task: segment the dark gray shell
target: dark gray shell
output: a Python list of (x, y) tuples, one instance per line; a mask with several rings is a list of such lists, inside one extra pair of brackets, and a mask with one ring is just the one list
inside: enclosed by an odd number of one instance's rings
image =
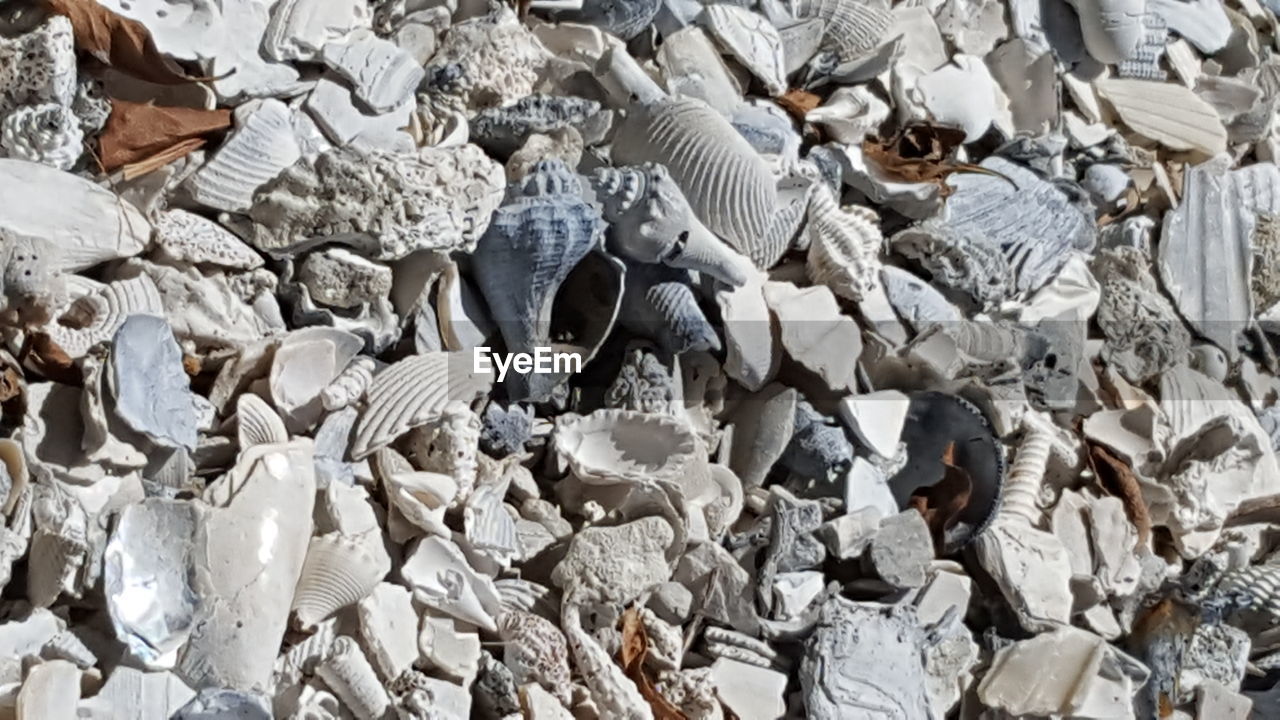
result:
[(556, 15), (559, 20), (590, 24), (612, 33), (625, 40), (630, 40), (651, 24), (662, 4), (661, 0), (586, 0), (581, 10), (561, 12)]
[(521, 99), (510, 106), (491, 108), (480, 111), (469, 123), (470, 138), (474, 142), (489, 151), (499, 155), (508, 155), (522, 146), (530, 135), (537, 133), (545, 134), (566, 127), (580, 128), (600, 113), (600, 103), (580, 97), (535, 94)]
[(624, 295), (620, 320), (629, 330), (658, 342), (665, 352), (678, 353), (693, 350), (719, 350), (721, 346), (718, 336), (698, 304), (688, 272), (660, 265), (628, 263), (626, 275), (626, 290)]

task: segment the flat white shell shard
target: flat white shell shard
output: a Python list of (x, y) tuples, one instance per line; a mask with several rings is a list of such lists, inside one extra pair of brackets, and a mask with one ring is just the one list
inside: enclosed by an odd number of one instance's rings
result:
[(507, 511), (503, 501), (511, 480), (507, 479), (497, 483), (479, 485), (467, 498), (463, 510), (463, 519), (466, 542), (470, 550), (483, 556), (502, 567), (508, 567), (521, 556), (521, 545), (519, 541), (515, 519)]
[(938, 124), (963, 129), (966, 142), (976, 141), (995, 123), (1003, 127), (1010, 127), (1011, 121), (1008, 110), (1008, 99), (995, 81), (986, 65), (980, 58), (964, 55), (952, 57), (953, 62), (915, 80), (915, 87), (920, 96), (920, 102), (932, 120)]
[(695, 454), (702, 451), (691, 428), (672, 416), (613, 409), (602, 409), (585, 416), (565, 415), (558, 420), (555, 436), (555, 448), (562, 458), (567, 461), (575, 477), (586, 484), (608, 484), (663, 479), (678, 480), (682, 475), (694, 468)]
[(362, 637), (371, 651), (373, 663), (387, 680), (393, 680), (412, 667), (419, 657), (418, 636), (418, 613), (413, 606), (411, 593), (402, 586), (385, 582), (380, 584), (359, 603), (358, 610)]
[(800, 288), (790, 283), (771, 281), (764, 284), (765, 299), (772, 313), (777, 316), (781, 335), (781, 344), (791, 358), (815, 373), (834, 391), (853, 391), (857, 384), (855, 373), (856, 361), (862, 350), (861, 332), (854, 320), (840, 312), (839, 304), (830, 289), (824, 286)]
[(329, 140), (340, 147), (349, 145), (398, 153), (411, 153), (415, 147), (413, 137), (402, 130), (412, 123), (414, 105), (411, 96), (389, 111), (379, 115), (366, 111), (350, 89), (335, 76), (320, 77), (305, 103), (306, 110)]
[(5, 200), (0, 205), (0, 226), (13, 235), (31, 237), (49, 242), (56, 250), (54, 270), (68, 272), (84, 270), (104, 262), (139, 254), (149, 241), (152, 229), (151, 224), (130, 202), (99, 186), (77, 176), (42, 164), (13, 159), (0, 159), (0, 187), (5, 187)]
[(782, 41), (777, 29), (762, 16), (745, 8), (727, 4), (713, 4), (704, 9), (701, 19), (712, 34), (737, 60), (763, 83), (770, 94), (774, 96), (780, 95), (786, 91), (786, 63)]
[(332, 328), (315, 327), (302, 329), (289, 334), (281, 343), (274, 356), (268, 378), (272, 401), (292, 427), (308, 428), (320, 419), (324, 409), (321, 394), (339, 376), (365, 344), (353, 334)]
[(351, 451), (352, 459), (360, 460), (414, 428), (438, 420), (448, 403), (457, 401), (468, 402), (489, 391), (492, 384), (492, 375), (474, 373), (472, 353), (433, 352), (408, 357), (389, 366), (375, 376), (367, 394), (367, 406), (357, 425)]
[(819, 125), (837, 142), (848, 144), (859, 144), (870, 134), (875, 134), (882, 123), (889, 118), (889, 105), (865, 85), (854, 87), (839, 87), (819, 106), (808, 111), (805, 116), (805, 121)]
[(127, 318), (115, 335), (111, 354), (112, 382), (115, 398), (115, 413), (131, 428), (161, 445), (194, 450), (198, 437), (198, 408), (182, 360), (182, 353), (168, 324), (162, 318), (150, 315), (134, 315)]
[(861, 300), (864, 294), (879, 284), (880, 251), (884, 241), (879, 229), (879, 218), (871, 209), (858, 207), (840, 208), (832, 191), (826, 185), (817, 187), (810, 197), (806, 230), (809, 240), (806, 268), (811, 281), (826, 286), (839, 296), (856, 301)]
[(1144, 35), (1143, 17), (1146, 13), (1147, 0), (1067, 0), (1079, 15), (1084, 44), (1090, 55), (1101, 63), (1110, 64), (1119, 63), (1131, 57)]
[(301, 629), (309, 630), (335, 612), (358, 602), (370, 593), (391, 569), (391, 561), (383, 544), (380, 531), (376, 529), (355, 535), (348, 535), (336, 532), (311, 538), (292, 601), (292, 610)]
[(228, 33), (240, 30), (229, 28), (222, 12), (222, 3), (199, 3), (186, 0), (104, 0), (100, 4), (113, 12), (141, 23), (153, 39), (158, 50), (165, 54), (184, 60), (195, 60), (212, 58), (224, 50)]
[(271, 17), (262, 40), (262, 50), (267, 57), (279, 61), (299, 60), (306, 61), (316, 60), (325, 46), (341, 40), (354, 29), (369, 27), (371, 20), (369, 7), (359, 0), (281, 0), (271, 9)]
[[(741, 88), (706, 31), (699, 26), (689, 26), (664, 37), (656, 57), (666, 89), (671, 95), (699, 99), (716, 111), (727, 114), (732, 113), (742, 102)], [(620, 69), (629, 65), (636, 71), (627, 77), (606, 78), (623, 86), (619, 102), (624, 105), (628, 102), (628, 96), (635, 96), (642, 103), (660, 102), (665, 95), (650, 79), (632, 58), (629, 63), (621, 59), (626, 53), (620, 50), (610, 53), (616, 75), (621, 75)]]
[(862, 395), (846, 397), (841, 401), (839, 413), (844, 422), (852, 429), (864, 446), (883, 458), (891, 458), (897, 454), (900, 437), (907, 417), (910, 401), (903, 393), (893, 390), (885, 390)]
[(280, 100), (269, 99), (239, 106), (234, 113), (235, 128), (228, 138), (188, 182), (193, 197), (202, 204), (215, 209), (236, 212), (248, 210), (258, 189), (295, 163), (302, 155), (293, 124), (293, 111)]
[(1113, 106), (1123, 122), (1138, 134), (1175, 150), (1196, 150), (1209, 156), (1227, 151), (1228, 134), (1216, 109), (1181, 83), (1162, 83), (1129, 79), (1104, 79), (1094, 83), (1099, 95)]
[(409, 552), (400, 571), (402, 577), (414, 590), (415, 599), (465, 622), (493, 631), (497, 629), (494, 618), (501, 609), (501, 600), (491, 578), (478, 573), (467, 561), (461, 550), (449, 540), (434, 535), (419, 539)]
[(327, 45), (323, 52), (324, 63), (352, 84), (355, 95), (371, 110), (377, 113), (386, 113), (402, 105), (406, 99), (410, 99), (425, 75), (425, 70), (412, 55), (391, 42), (377, 37), (371, 33), (364, 33), (348, 42)]
[(636, 107), (621, 128), (613, 149), (615, 161), (628, 164), (655, 162), (665, 164), (699, 218), (710, 229), (761, 267), (776, 263), (775, 248), (766, 247), (768, 230), (778, 204), (777, 189), (768, 165), (726, 119), (703, 102), (690, 98), (678, 98), (648, 106)]
[(1179, 310), (1195, 329), (1234, 358), (1241, 335), (1249, 328), (1254, 310), (1250, 285), (1254, 253), (1252, 241), (1257, 214), (1270, 215), (1280, 209), (1280, 171), (1275, 164), (1257, 164), (1232, 172), (1230, 157), (1220, 156), (1189, 169), (1185, 174), (1182, 203), (1165, 215), (1158, 251), (1159, 274)]
[(111, 339), (128, 317), (142, 314), (162, 316), (165, 311), (160, 294), (155, 284), (148, 276), (108, 283), (73, 301), (57, 313), (58, 319), (46, 326), (44, 331), (72, 358), (82, 357), (94, 345)]
[(352, 148), (340, 148), (300, 162), (260, 194), (249, 215), (256, 221), (251, 242), (266, 252), (283, 252), (311, 241), (329, 240), (352, 244), (381, 259), (398, 259), (418, 250), (472, 250), (489, 223), (489, 217), (502, 201), (505, 186), (503, 168), (476, 146), (470, 144), (449, 148), (422, 148), (415, 154), (401, 155), (372, 150), (365, 152)]
[(1163, 19), (1169, 30), (1180, 36), (1206, 55), (1214, 55), (1224, 49), (1231, 40), (1235, 26), (1223, 5), (1209, 0), (1193, 0), (1189, 2), (1178, 0), (1147, 0), (1149, 10)]
[(881, 279), (889, 302), (900, 317), (918, 331), (932, 324), (945, 324), (958, 323), (964, 318), (959, 309), (951, 303), (934, 287), (915, 275), (901, 268), (890, 266), (883, 266), (880, 271)]
[(781, 362), (781, 353), (776, 341), (769, 307), (765, 300), (763, 290), (764, 274), (754, 273), (742, 287), (717, 290), (716, 297), (723, 321), (727, 356), (724, 372), (750, 390), (759, 390), (776, 375)]
[(194, 213), (179, 208), (161, 212), (155, 221), (156, 239), (160, 251), (167, 260), (195, 264), (209, 264), (232, 269), (255, 269), (265, 264), (263, 258), (231, 232), (215, 222)]

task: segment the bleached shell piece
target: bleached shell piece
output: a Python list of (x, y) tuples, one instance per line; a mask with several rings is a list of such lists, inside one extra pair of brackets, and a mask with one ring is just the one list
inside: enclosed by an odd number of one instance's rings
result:
[(490, 338), (496, 337), (497, 328), (489, 314), (478, 289), (472, 281), (458, 270), (457, 265), (450, 262), (436, 288), (436, 308), (441, 339), (446, 350), (474, 352), (475, 347), (486, 346)]
[(749, 390), (759, 390), (777, 373), (781, 362), (781, 352), (775, 339), (769, 308), (765, 301), (763, 290), (766, 275), (757, 271), (749, 276), (747, 283), (738, 288), (718, 290), (716, 297), (724, 325), (726, 354), (725, 371), (728, 376), (736, 380)]
[(311, 540), (294, 595), (291, 609), (301, 630), (308, 630), (338, 610), (357, 603), (371, 592), (391, 569), (391, 562), (377, 530), (353, 536), (335, 532), (315, 537)]
[(871, 2), (863, 2), (859, 0), (800, 0), (792, 5), (797, 18), (820, 18), (827, 24), (823, 37), (822, 48), (833, 56), (830, 62), (833, 67), (861, 58), (869, 53), (887, 39), (886, 35), (893, 22), (893, 16), (888, 9)]
[(838, 87), (823, 104), (807, 112), (804, 121), (822, 126), (831, 137), (838, 142), (848, 144), (859, 144), (870, 134), (876, 133), (879, 127), (889, 116), (889, 106), (865, 85), (854, 87)]
[(225, 211), (240, 212), (247, 210), (253, 205), (254, 195), (262, 187), (300, 159), (302, 154), (293, 123), (293, 112), (282, 101), (268, 99), (255, 103), (248, 103), (237, 108), (234, 114), (235, 130), (208, 161), (187, 182), (195, 200), (206, 206)]
[(825, 285), (839, 296), (859, 302), (865, 293), (879, 284), (879, 253), (884, 241), (878, 226), (879, 218), (871, 209), (855, 207), (847, 209), (839, 207), (831, 190), (822, 184), (811, 194), (808, 216), (809, 247), (806, 264), (808, 275), (813, 282)]
[(843, 392), (853, 391), (857, 385), (852, 359), (860, 356), (862, 349), (861, 332), (857, 324), (852, 318), (842, 314), (835, 296), (827, 286), (800, 288), (791, 283), (771, 281), (764, 284), (765, 299), (771, 311), (778, 319), (782, 346), (791, 358), (819, 375), (831, 389)]
[(587, 484), (639, 483), (648, 480), (677, 480), (687, 473), (699, 472), (700, 453), (705, 453), (691, 428), (672, 416), (615, 409), (602, 409), (585, 416), (567, 415), (558, 419), (554, 442), (557, 453), (569, 464), (575, 477)]
[(497, 632), (504, 642), (503, 661), (511, 670), (518, 685), (534, 681), (550, 692), (566, 707), (570, 705), (570, 674), (567, 644), (564, 635), (554, 623), (538, 615), (520, 611), (505, 611), (497, 617)]
[(1148, 260), (1142, 252), (1132, 247), (1121, 247), (1099, 253), (1095, 260), (1095, 268), (1101, 287), (1101, 295), (1096, 316), (1096, 321), (1106, 340), (1100, 356), (1127, 379), (1134, 382), (1142, 382), (1184, 362), (1188, 355), (1191, 343), (1190, 335), (1174, 307), (1151, 273)]
[(257, 445), (284, 442), (288, 440), (288, 433), (282, 419), (266, 402), (256, 395), (246, 393), (239, 396), (236, 407), (237, 425), (237, 441), (240, 448), (252, 447)]
[(1147, 0), (1067, 0), (1079, 16), (1085, 47), (1093, 58), (1104, 64), (1115, 64), (1131, 58), (1144, 36), (1143, 18), (1146, 14)]
[(1170, 30), (1183, 38), (1205, 55), (1214, 55), (1223, 50), (1231, 41), (1236, 26), (1223, 4), (1204, 0), (1185, 2), (1177, 0), (1147, 0), (1146, 6), (1163, 20)]
[(198, 439), (199, 407), (197, 397), (190, 389), (190, 381), (182, 362), (182, 352), (168, 324), (163, 318), (153, 315), (131, 315), (125, 319), (113, 339), (111, 354), (111, 383), (116, 401), (114, 413), (132, 429), (143, 434), (154, 442), (167, 447), (184, 447), (189, 451), (194, 450)]
[(473, 360), (470, 353), (452, 353), (434, 352), (411, 356), (389, 366), (375, 376), (367, 394), (367, 406), (357, 425), (351, 451), (352, 459), (362, 459), (412, 429), (436, 421), (450, 402), (468, 402), (490, 390), (492, 375), (473, 373)]
[(363, 398), (371, 383), (377, 362), (370, 356), (360, 355), (351, 359), (345, 368), (321, 393), (321, 402), (325, 410), (331, 412), (356, 404)]
[(763, 17), (745, 8), (729, 4), (713, 4), (704, 9), (701, 20), (720, 43), (745, 67), (763, 83), (771, 96), (778, 96), (786, 91), (786, 63), (782, 41), (777, 29)]
[(655, 58), (665, 89), (665, 93), (622, 47), (611, 51), (599, 70), (604, 72), (602, 80), (610, 89), (617, 104), (624, 108), (638, 102), (645, 105), (664, 102), (667, 97), (695, 98), (704, 102), (712, 109), (727, 116), (737, 110), (743, 101), (743, 89), (707, 32), (702, 27), (691, 25), (665, 36)]
[(43, 720), (47, 718), (66, 718), (77, 717), (77, 705), (81, 690), (81, 670), (72, 663), (64, 660), (51, 660), (34, 665), (26, 675), (16, 696), (15, 720)]
[(1175, 150), (1195, 150), (1209, 155), (1226, 152), (1228, 135), (1216, 110), (1187, 87), (1179, 83), (1159, 83), (1141, 80), (1123, 79), (1105, 79), (1095, 82), (1096, 91), (1113, 106), (1123, 122), (1138, 134)]
[(343, 702), (343, 706), (358, 720), (381, 720), (385, 715), (390, 704), (390, 698), (356, 640), (345, 635), (334, 639), (331, 656), (317, 667), (316, 672), (320, 678)]
[(0, 204), (0, 226), (13, 236), (25, 236), (46, 241), (56, 248), (54, 272), (70, 272), (84, 270), (104, 262), (138, 254), (149, 242), (152, 230), (150, 223), (130, 202), (99, 186), (77, 176), (42, 164), (14, 159), (0, 159), (0, 187), (5, 187), (5, 201)]
[(557, 14), (558, 19), (587, 24), (598, 27), (624, 40), (629, 40), (651, 25), (663, 4), (660, 0), (621, 0), (613, 2), (595, 3), (586, 2), (580, 3), (578, 8)]
[(411, 98), (405, 100), (397, 107), (388, 112), (376, 115), (366, 111), (351, 90), (335, 74), (320, 77), (305, 103), (305, 109), (329, 141), (338, 146), (356, 145), (364, 149), (374, 149), (401, 154), (411, 154), (416, 146), (413, 136), (403, 130), (413, 122), (415, 105)]
[(467, 561), (461, 550), (449, 540), (434, 536), (420, 538), (409, 552), (400, 570), (401, 576), (413, 588), (415, 597), (420, 602), (449, 614), (458, 619), (490, 631), (497, 630), (494, 618), (501, 608), (501, 600), (491, 578), (478, 573)]
[(778, 204), (777, 188), (767, 164), (725, 118), (701, 101), (690, 98), (678, 98), (634, 109), (619, 131), (613, 149), (614, 161), (630, 164), (653, 162), (665, 165), (700, 220), (710, 229), (759, 266), (766, 267), (776, 261), (776, 248), (762, 247)]
[(382, 260), (401, 258), (417, 250), (471, 250), (488, 225), (489, 216), (502, 200), (503, 168), (475, 146), (468, 144), (450, 148), (422, 148), (415, 154), (395, 154), (377, 150), (363, 151), (352, 147), (338, 148), (298, 163), (262, 192), (249, 214), (255, 221), (251, 243), (263, 251), (282, 253), (321, 238), (353, 245)]
[(463, 510), (465, 537), (471, 549), (492, 559), (503, 567), (509, 567), (511, 562), (521, 555), (521, 546), (518, 538), (515, 520), (507, 511), (503, 502), (510, 480), (506, 479), (496, 484), (482, 484), (468, 495)]
[(363, 347), (363, 341), (353, 334), (333, 328), (313, 327), (292, 332), (281, 342), (274, 355), (268, 377), (271, 399), (291, 427), (308, 428), (318, 420), (323, 412), (321, 395)]
[(185, 210), (176, 208), (160, 213), (155, 223), (156, 237), (159, 250), (168, 260), (193, 264), (209, 264), (232, 269), (255, 269), (265, 264), (263, 258), (232, 233), (215, 222)]
[(418, 614), (413, 606), (411, 592), (399, 585), (385, 582), (378, 585), (367, 597), (360, 601), (358, 611), (361, 633), (365, 646), (370, 649), (373, 662), (383, 678), (388, 681), (393, 680), (411, 668), (419, 658), (418, 635)]
[[(930, 118), (938, 124), (963, 129), (966, 142), (973, 142), (982, 137), (993, 124), (1002, 127), (1011, 127), (1012, 119), (1008, 112), (1008, 99), (995, 80), (983, 59), (961, 54), (953, 57), (951, 63), (915, 79), (914, 86), (920, 97), (920, 102)], [(908, 85), (905, 79), (901, 87), (895, 85), (895, 96)]]
[(402, 105), (413, 93), (427, 72), (409, 52), (401, 49), (393, 43), (368, 33), (346, 42), (326, 45), (322, 54), (324, 63), (351, 83), (356, 97), (375, 113), (386, 113)]
[(325, 46), (341, 39), (353, 29), (370, 26), (371, 16), (368, 5), (358, 0), (281, 0), (272, 9), (270, 21), (262, 38), (262, 51), (269, 58), (279, 61), (309, 61), (317, 59)]
[(159, 292), (154, 282), (147, 275), (132, 279), (112, 282), (74, 301), (60, 313), (61, 317), (72, 322), (54, 321), (43, 329), (71, 358), (82, 358), (94, 345), (111, 339), (129, 316), (142, 314), (162, 316), (165, 311)]
[(565, 633), (567, 644), (576, 665), (591, 694), (591, 698), (603, 717), (616, 718), (620, 720), (653, 720), (654, 716), (648, 703), (639, 692), (635, 684), (623, 672), (621, 667), (612, 660), (609, 653), (581, 625), (579, 605), (567, 601), (562, 607), (561, 626)]

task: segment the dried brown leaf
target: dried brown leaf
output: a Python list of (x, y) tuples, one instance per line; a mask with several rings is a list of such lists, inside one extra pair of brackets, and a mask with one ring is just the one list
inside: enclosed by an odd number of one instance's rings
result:
[(655, 720), (688, 720), (688, 717), (658, 691), (644, 669), (644, 661), (648, 650), (649, 642), (638, 610), (633, 607), (626, 610), (621, 619), (621, 627), (622, 637), (620, 653), (620, 659), (626, 675), (636, 684), (639, 691), (652, 708)]
[(6, 402), (22, 394), (22, 375), (12, 367), (5, 367), (0, 373), (0, 403)]
[(953, 441), (947, 445), (943, 455), (944, 475), (940, 481), (931, 486), (919, 488), (915, 491), (909, 501), (909, 507), (918, 511), (924, 518), (929, 528), (936, 548), (940, 554), (945, 544), (945, 532), (959, 521), (961, 514), (968, 504), (973, 490), (972, 478), (966, 470), (955, 464), (955, 445)]
[(29, 343), (29, 358), (40, 373), (51, 380), (65, 384), (78, 385), (83, 384), (83, 379), (74, 362), (66, 353), (49, 335), (42, 333), (31, 333), (28, 339)]
[(938, 186), (941, 197), (947, 197), (953, 190), (944, 180), (950, 175), (959, 172), (969, 172), (1000, 177), (1013, 184), (1009, 178), (977, 165), (956, 162), (951, 159), (955, 151), (963, 142), (965, 135), (963, 131), (950, 128), (928, 125), (915, 125), (904, 128), (887, 141), (872, 137), (867, 138), (862, 145), (863, 154), (896, 180), (907, 183), (932, 183)]
[(77, 47), (103, 63), (141, 79), (158, 84), (173, 85), (212, 79), (188, 76), (176, 62), (159, 51), (145, 26), (140, 22), (121, 16), (92, 0), (43, 0), (51, 13), (66, 16), (71, 22)]
[(1145, 545), (1150, 537), (1151, 529), (1151, 522), (1139, 481), (1131, 468), (1123, 461), (1102, 445), (1089, 443), (1089, 461), (1093, 472), (1103, 489), (1110, 494), (1119, 497), (1124, 506), (1126, 514), (1138, 531), (1140, 544)]
[[(100, 139), (100, 160), (104, 169), (110, 171), (129, 165), (136, 165), (163, 154), (167, 163), (182, 155), (173, 156), (173, 148), (183, 148), (187, 154), (203, 143), (202, 136), (228, 128), (231, 123), (231, 111), (226, 109), (205, 110), (179, 107), (163, 107), (112, 99), (112, 110)], [(200, 140), (193, 147), (192, 140)]]
[(803, 120), (809, 111), (819, 106), (822, 100), (820, 96), (800, 89), (792, 89), (775, 99), (778, 105), (798, 119)]

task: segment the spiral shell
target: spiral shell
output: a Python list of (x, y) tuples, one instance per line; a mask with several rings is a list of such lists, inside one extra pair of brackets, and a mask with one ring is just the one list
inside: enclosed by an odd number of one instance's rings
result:
[(863, 208), (844, 209), (839, 207), (831, 190), (822, 184), (811, 195), (808, 213), (808, 230), (810, 241), (806, 266), (811, 279), (816, 283), (827, 285), (839, 296), (859, 302), (865, 293), (878, 284), (880, 264), (878, 254), (883, 238), (877, 225), (878, 219), (873, 211)]
[(61, 318), (43, 328), (51, 339), (73, 359), (82, 357), (93, 346), (111, 339), (131, 314), (164, 315), (164, 308), (158, 288), (148, 275), (143, 274), (131, 279), (109, 283), (78, 298), (61, 310)]
[(292, 607), (299, 627), (305, 630), (311, 628), (334, 612), (357, 602), (369, 594), (390, 571), (391, 563), (377, 530), (356, 536), (350, 536), (335, 532), (312, 538), (295, 592)]
[(342, 409), (358, 402), (363, 396), (371, 384), (376, 363), (372, 357), (361, 355), (352, 359), (347, 366), (322, 392), (321, 396), (323, 407), (330, 412)]

